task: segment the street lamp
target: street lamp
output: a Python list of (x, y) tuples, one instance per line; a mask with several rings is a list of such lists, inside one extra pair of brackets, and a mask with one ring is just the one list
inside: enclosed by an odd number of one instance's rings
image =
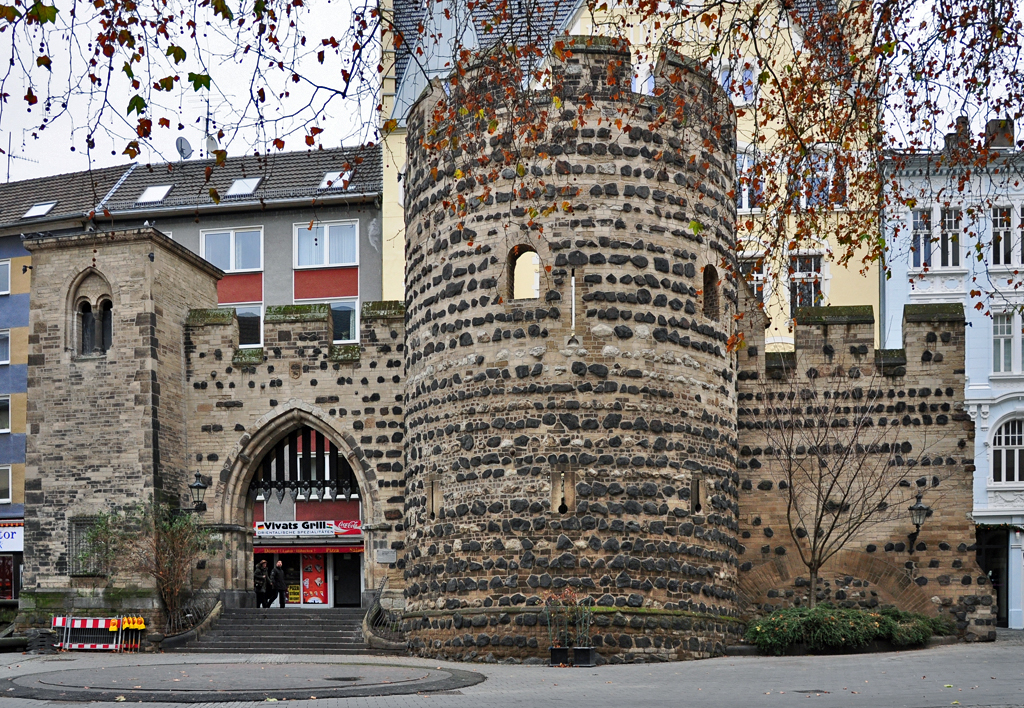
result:
[(201, 472), (195, 472), (195, 483), (188, 485), (193, 503), (193, 511), (197, 513), (202, 513), (206, 511), (207, 507), (204, 501), (205, 493), (208, 487), (202, 480)]
[(931, 510), (931, 508), (922, 504), (922, 494), (918, 493), (916, 496), (916, 502), (908, 508), (912, 522), (915, 526), (915, 531), (908, 535), (909, 545), (909, 553), (914, 554), (914, 548), (921, 527)]

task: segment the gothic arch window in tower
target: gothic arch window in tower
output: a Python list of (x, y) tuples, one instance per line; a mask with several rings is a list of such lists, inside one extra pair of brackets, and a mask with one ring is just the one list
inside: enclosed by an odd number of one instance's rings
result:
[(703, 313), (705, 317), (717, 321), (719, 318), (719, 294), (718, 287), (719, 279), (717, 270), (713, 265), (708, 265), (704, 267), (703, 278)]
[(540, 298), (540, 271), (539, 256), (533, 248), (527, 245), (516, 245), (510, 250), (508, 259), (509, 298), (513, 300), (536, 299)]
[(106, 299), (101, 301), (99, 311), (101, 320), (98, 324), (97, 333), (97, 341), (103, 354), (110, 349), (112, 344), (112, 316), (113, 306), (110, 300)]
[(78, 353), (82, 355), (92, 355), (95, 341), (95, 319), (91, 305), (87, 300), (79, 304), (77, 312), (77, 320), (79, 336), (78, 347)]

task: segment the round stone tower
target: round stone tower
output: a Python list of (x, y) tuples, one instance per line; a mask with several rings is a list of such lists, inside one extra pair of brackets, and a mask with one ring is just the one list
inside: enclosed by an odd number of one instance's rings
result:
[(405, 207), (407, 243), (407, 542), (401, 562), (406, 578), (408, 637), (421, 653), (465, 659), (547, 653), (544, 604), (552, 594), (569, 591), (596, 603), (590, 640), (608, 660), (669, 659), (710, 656), (721, 651), (727, 633), (736, 631), (737, 511), (735, 355), (729, 351), (737, 300), (736, 284), (725, 265), (734, 244), (735, 117), (729, 98), (709, 74), (674, 55), (656, 66), (652, 95), (633, 93), (629, 48), (581, 37), (548, 65), (557, 84), (549, 91), (509, 96), (506, 59), (492, 53), (458, 78), (433, 84), (409, 114)]

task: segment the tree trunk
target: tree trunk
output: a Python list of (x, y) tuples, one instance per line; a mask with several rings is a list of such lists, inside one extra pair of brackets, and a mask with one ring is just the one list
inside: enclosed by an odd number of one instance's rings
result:
[(810, 567), (810, 588), (808, 606), (810, 609), (814, 609), (816, 605), (816, 590), (818, 574), (818, 570), (817, 566)]

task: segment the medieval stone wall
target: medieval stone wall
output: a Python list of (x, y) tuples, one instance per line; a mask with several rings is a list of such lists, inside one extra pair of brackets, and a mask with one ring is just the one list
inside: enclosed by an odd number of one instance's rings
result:
[[(33, 256), (28, 372), (29, 395), (27, 418), (25, 565), (22, 607), (32, 612), (37, 606), (80, 611), (104, 605), (101, 589), (106, 579), (72, 575), (76, 552), (68, 547), (73, 519), (141, 502), (165, 492), (175, 497), (187, 482), (181, 392), (182, 335), (186, 314), (191, 307), (216, 301), (216, 281), (219, 271), (167, 238), (148, 230), (29, 240), (25, 243)], [(105, 352), (80, 353), (78, 325), (73, 314), (80, 301), (99, 302), (106, 297), (112, 302), (112, 346)], [(151, 610), (155, 607), (151, 594), (134, 599), (137, 608)], [(133, 580), (144, 588), (153, 588), (151, 579), (140, 578)]]
[[(869, 608), (892, 605), (911, 611), (948, 614), (969, 639), (988, 639), (994, 631), (994, 600), (988, 580), (976, 563), (973, 542), (972, 502), (974, 425), (964, 410), (964, 317), (962, 305), (908, 305), (904, 315), (904, 349), (874, 351), (872, 308), (809, 308), (799, 311), (796, 322), (796, 351), (786, 355), (763, 353), (763, 326), (756, 312), (745, 314), (746, 347), (740, 353), (738, 384), (739, 465), (741, 477), (740, 518), (744, 548), (740, 568), (740, 586), (746, 611), (755, 615), (786, 606), (806, 604), (812, 591), (818, 600)], [(763, 427), (786, 422), (787, 416), (768, 414), (769, 407), (795, 406), (804, 425), (816, 418), (809, 406), (838, 405), (844, 408), (834, 423), (850, 425), (856, 416), (868, 417), (859, 444), (880, 440), (901, 446), (889, 469), (899, 488), (887, 501), (894, 513), (882, 513), (855, 535), (823, 569), (817, 588), (810, 588), (808, 568), (801, 562), (788, 527), (786, 478), (782, 457), (791, 452), (800, 456), (814, 453), (801, 443), (792, 450), (772, 449)], [(911, 550), (908, 534), (915, 529), (906, 510), (918, 492), (932, 510)], [(831, 399), (810, 398), (810, 392), (832, 392)], [(878, 431), (887, 427), (892, 433), (880, 437)], [(889, 456), (880, 452), (876, 458), (886, 461)]]
[[(503, 105), (492, 105), (498, 130), (467, 142), (477, 111), (461, 111), (459, 100), (488, 93), (487, 61), (448, 93), (436, 84), (410, 114), (406, 197), (408, 348), (407, 617), (412, 646), (423, 653), (471, 658), (480, 652), (524, 656), (548, 641), (540, 612), (545, 595), (567, 589), (595, 597), (599, 609), (594, 641), (612, 659), (701, 657), (717, 653), (736, 626), (735, 583), (738, 562), (733, 361), (726, 344), (733, 331), (736, 295), (728, 276), (703, 279), (733, 245), (734, 118), (730, 101), (710, 77), (674, 60), (659, 66), (655, 81), (667, 93), (657, 99), (628, 92), (632, 73), (628, 49), (580, 43), (566, 61), (552, 59), (560, 111), (549, 96), (539, 96), (550, 123), (527, 145)], [(512, 259), (535, 250), (540, 266), (538, 300), (513, 300)], [(463, 148), (437, 151), (424, 143), (457, 134)], [(685, 102), (687, 121), (672, 115)]]
[(186, 336), (187, 365), (184, 381), (188, 395), (189, 447), (193, 465), (211, 483), (209, 520), (217, 526), (222, 546), (205, 574), (214, 586), (246, 592), (252, 585), (252, 497), (248, 488), (265, 451), (297, 425), (310, 425), (334, 441), (360, 479), (363, 525), (367, 537), (365, 566), (366, 580), (371, 588), (390, 572), (394, 591), (401, 593), (400, 572), (396, 564), (377, 566), (373, 550), (403, 548), (402, 510), (405, 500), (403, 371), (404, 367), (404, 310), (400, 302), (364, 302), (360, 319), (360, 344), (334, 346), (328, 305), (302, 305), (265, 308), (263, 348), (238, 348), (237, 320), (229, 308), (191, 311)]

